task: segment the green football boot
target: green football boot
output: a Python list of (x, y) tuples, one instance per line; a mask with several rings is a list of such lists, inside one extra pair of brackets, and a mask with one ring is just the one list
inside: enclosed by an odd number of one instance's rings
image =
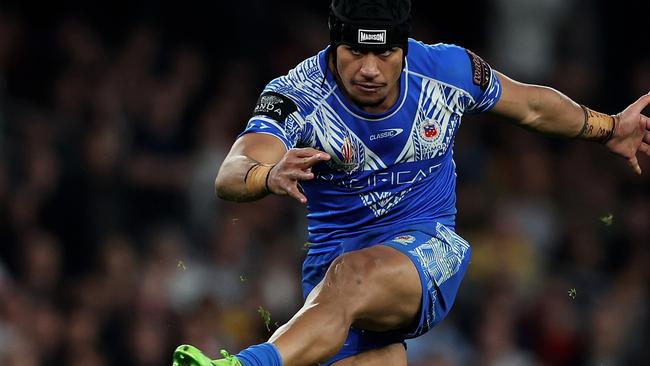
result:
[(190, 345), (182, 345), (177, 347), (173, 355), (173, 366), (243, 366), (241, 362), (234, 356), (230, 356), (225, 350), (221, 350), (220, 352), (224, 359), (212, 360), (206, 356), (198, 349)]

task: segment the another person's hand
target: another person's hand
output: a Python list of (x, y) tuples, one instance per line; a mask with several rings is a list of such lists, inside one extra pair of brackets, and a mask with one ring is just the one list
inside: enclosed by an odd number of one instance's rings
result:
[(650, 118), (642, 114), (643, 109), (650, 104), (650, 93), (640, 98), (616, 116), (617, 122), (612, 137), (606, 144), (610, 151), (627, 159), (629, 166), (638, 174), (642, 173), (636, 156), (639, 151), (650, 157)]
[(267, 185), (270, 192), (279, 195), (289, 195), (305, 205), (307, 199), (298, 187), (299, 181), (310, 180), (314, 178), (311, 168), (321, 161), (325, 161), (330, 159), (330, 155), (322, 151), (311, 148), (295, 148), (288, 151), (269, 173)]

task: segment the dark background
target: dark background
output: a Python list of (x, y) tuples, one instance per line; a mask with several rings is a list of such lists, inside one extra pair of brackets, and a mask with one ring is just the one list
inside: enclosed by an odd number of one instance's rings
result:
[[(253, 204), (229, 204), (213, 197), (213, 180), (219, 165), (237, 134), (241, 131), (264, 84), (323, 48), (329, 40), (326, 25), (328, 1), (234, 1), (230, 2), (72, 1), (43, 4), (35, 1), (3, 1), (0, 5), (0, 362), (4, 365), (169, 365), (172, 349), (179, 343), (194, 343), (214, 355), (223, 347), (235, 352), (270, 335), (258, 311), (260, 306), (271, 313), (270, 331), (287, 320), (300, 305), (299, 272), (305, 238), (304, 209), (287, 198), (271, 197)], [(458, 232), (473, 244), (474, 259), (450, 317), (426, 336), (409, 342), (410, 365), (639, 365), (648, 363), (648, 248), (650, 229), (649, 158), (640, 159), (645, 176), (635, 177), (622, 161), (596, 144), (535, 135), (483, 115), (465, 118), (454, 148), (458, 171)], [(472, 49), (497, 69), (521, 81), (548, 85), (597, 110), (614, 114), (650, 90), (650, 46), (644, 2), (563, 0), (487, 0), (470, 2), (413, 2), (413, 37), (428, 43), (453, 43)]]

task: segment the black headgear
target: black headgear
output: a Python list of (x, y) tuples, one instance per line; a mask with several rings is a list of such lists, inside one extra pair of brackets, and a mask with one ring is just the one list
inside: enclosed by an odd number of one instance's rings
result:
[(345, 44), (362, 49), (382, 49), (396, 47), (402, 48), (405, 56), (408, 51), (408, 39), (410, 32), (410, 20), (411, 0), (332, 0), (329, 19), (330, 39), (333, 50), (341, 44)]

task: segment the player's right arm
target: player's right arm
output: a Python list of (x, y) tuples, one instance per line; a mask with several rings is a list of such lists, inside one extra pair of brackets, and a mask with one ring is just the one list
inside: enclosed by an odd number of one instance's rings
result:
[(329, 160), (330, 156), (326, 153), (312, 148), (294, 148), (287, 151), (282, 141), (272, 135), (257, 133), (249, 133), (243, 135), (236, 140), (218, 172), (215, 183), (216, 194), (221, 198), (229, 201), (244, 202), (260, 199), (270, 193), (281, 195), (289, 195), (304, 204), (308, 201), (298, 187), (299, 181), (313, 179), (311, 168), (320, 161)]

